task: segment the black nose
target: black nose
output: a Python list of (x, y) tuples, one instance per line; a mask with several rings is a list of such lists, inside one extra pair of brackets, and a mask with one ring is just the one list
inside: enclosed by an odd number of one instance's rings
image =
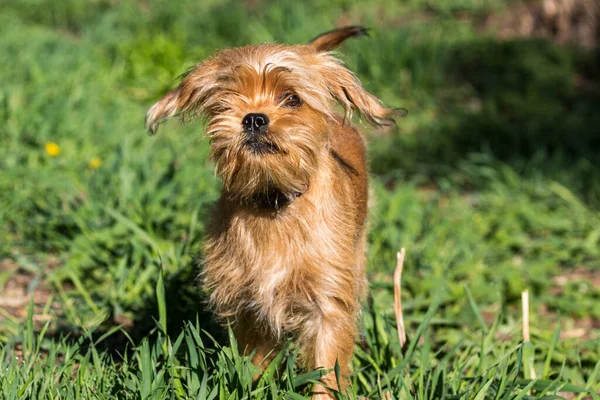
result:
[(248, 133), (263, 133), (269, 122), (268, 118), (265, 114), (259, 113), (250, 113), (245, 116), (242, 121), (242, 126), (243, 124), (244, 130)]

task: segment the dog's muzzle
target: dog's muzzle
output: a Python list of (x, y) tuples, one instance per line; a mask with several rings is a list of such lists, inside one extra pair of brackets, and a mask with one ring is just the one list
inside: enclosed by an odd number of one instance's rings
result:
[(279, 150), (277, 146), (266, 138), (266, 134), (268, 130), (269, 119), (265, 114), (259, 113), (250, 113), (245, 116), (242, 121), (242, 125), (246, 136), (246, 145), (251, 149), (254, 154), (258, 154), (260, 155), (268, 153), (274, 153)]

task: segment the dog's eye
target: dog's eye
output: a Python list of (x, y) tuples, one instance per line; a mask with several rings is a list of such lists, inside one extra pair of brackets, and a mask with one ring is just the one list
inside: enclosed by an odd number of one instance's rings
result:
[(301, 106), (302, 102), (299, 97), (295, 94), (291, 93), (289, 93), (285, 95), (285, 96), (283, 105), (287, 108), (297, 108)]

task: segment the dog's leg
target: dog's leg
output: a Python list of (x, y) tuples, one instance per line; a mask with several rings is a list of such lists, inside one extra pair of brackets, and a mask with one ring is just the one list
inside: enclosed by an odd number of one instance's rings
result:
[[(325, 316), (312, 328), (316, 331), (301, 336), (301, 344), (304, 349), (304, 355), (306, 364), (309, 369), (315, 369), (321, 367), (327, 369), (334, 369), (336, 360), (339, 364), (341, 372), (341, 382), (337, 382), (336, 376), (333, 370), (325, 375), (321, 380), (324, 385), (340, 391), (344, 391), (347, 385), (348, 365), (352, 356), (354, 344), (355, 326), (353, 318), (348, 319), (343, 317), (349, 315), (346, 313), (336, 313), (335, 317), (329, 317)], [(321, 400), (333, 398), (332, 394), (322, 385), (315, 385), (312, 398)]]
[[(280, 348), (268, 335), (264, 334), (247, 322), (235, 324), (234, 332), (238, 345), (239, 353), (245, 356), (249, 356), (252, 352), (256, 351), (251, 361), (255, 365), (260, 368), (261, 373), (266, 368), (277, 353)], [(258, 373), (253, 376), (254, 381), (261, 376)]]

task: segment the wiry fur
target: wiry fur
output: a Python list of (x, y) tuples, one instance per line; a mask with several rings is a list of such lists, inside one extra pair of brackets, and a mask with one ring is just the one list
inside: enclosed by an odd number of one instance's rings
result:
[[(378, 99), (363, 89), (358, 79), (327, 51), (353, 35), (339, 29), (316, 38), (313, 44), (292, 46), (268, 44), (223, 50), (189, 71), (179, 86), (160, 100), (147, 113), (147, 124), (153, 133), (164, 119), (179, 115), (183, 120), (203, 115), (209, 120), (207, 133), (211, 142), (211, 157), (216, 165), (216, 173), (223, 178), (223, 191), (207, 234), (202, 282), (211, 292), (210, 300), (219, 318), (232, 322), (241, 347), (249, 353), (256, 349), (255, 362), (264, 365), (285, 337), (293, 337), (301, 347), (303, 360), (308, 368), (332, 368), (338, 358), (344, 375), (343, 390), (354, 343), (356, 317), (359, 310), (359, 299), (365, 285), (364, 262), (367, 183), (364, 139), (349, 123), (353, 111), (358, 110), (371, 124), (380, 125), (387, 123), (396, 111), (385, 108)], [(248, 147), (241, 121), (248, 113), (265, 113), (270, 121), (265, 137), (275, 150), (257, 154)], [(275, 189), (291, 201), (283, 207), (258, 207), (252, 199)], [(296, 94), (303, 103), (298, 107), (287, 107), (285, 101), (288, 93)], [(334, 375), (328, 374), (321, 381), (336, 388)], [(341, 104), (345, 111), (344, 119), (336, 116), (335, 104)], [(324, 388), (318, 386), (315, 396), (330, 396)]]

